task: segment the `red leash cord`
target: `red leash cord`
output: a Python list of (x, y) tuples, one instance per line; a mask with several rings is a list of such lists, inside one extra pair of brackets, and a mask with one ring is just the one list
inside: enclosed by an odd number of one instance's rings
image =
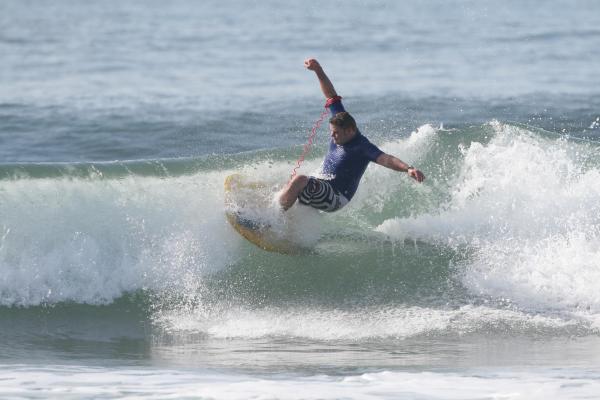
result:
[(331, 98), (328, 98), (325, 104), (325, 109), (317, 120), (314, 124), (311, 130), (311, 134), (310, 134), (306, 144), (304, 146), (302, 153), (297, 161), (297, 165), (293, 169), (290, 179), (291, 180), (296, 176), (297, 172), (301, 165), (304, 161), (305, 157), (309, 152), (315, 138), (317, 131), (323, 122), (325, 117), (329, 113), (328, 109), (332, 104), (338, 102), (343, 98), (340, 96), (335, 96)]
[(329, 112), (326, 108), (321, 114), (317, 121), (314, 124), (311, 130), (311, 134), (310, 134), (306, 144), (304, 145), (302, 153), (297, 161), (296, 167), (294, 167), (289, 180), (293, 179), (301, 165), (304, 161), (306, 156), (309, 152), (315, 138), (317, 131), (323, 122), (325, 117)]

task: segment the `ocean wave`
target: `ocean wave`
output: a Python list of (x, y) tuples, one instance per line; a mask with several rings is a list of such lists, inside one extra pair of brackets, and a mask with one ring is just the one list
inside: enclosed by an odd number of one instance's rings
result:
[[(545, 132), (494, 121), (483, 126), (446, 130), (424, 125), (405, 138), (379, 143), (382, 149), (422, 168), (428, 181), (420, 186), (401, 174), (374, 166), (369, 168), (355, 198), (343, 212), (322, 216), (321, 236), (311, 252), (293, 257), (263, 252), (239, 237), (224, 220), (222, 180), (235, 171), (265, 181), (275, 192), (289, 176), (295, 153), (271, 151), (241, 154), (225, 161), (187, 159), (98, 164), (3, 165), (0, 192), (0, 305), (7, 307), (65, 303), (108, 304), (130, 293), (150, 292), (157, 323), (182, 328), (190, 320), (217, 336), (232, 334), (231, 321), (249, 320), (247, 327), (277, 326), (267, 310), (278, 310), (289, 322), (263, 334), (299, 334), (295, 326), (315, 325), (313, 331), (329, 331), (317, 322), (330, 326), (332, 338), (357, 329), (361, 322), (373, 327), (365, 335), (404, 335), (384, 330), (384, 326), (401, 326), (414, 316), (433, 315), (429, 323), (473, 318), (476, 322), (441, 325), (440, 330), (481, 329), (483, 325), (537, 326), (555, 332), (596, 332), (600, 300), (593, 285), (598, 277), (598, 201), (600, 197), (598, 151), (595, 143), (572, 141)], [(379, 308), (392, 312), (366, 320), (358, 310)], [(300, 173), (309, 173), (319, 168), (319, 153), (304, 164)], [(226, 313), (230, 320), (213, 317), (226, 304), (243, 311)], [(311, 315), (310, 308), (323, 309), (322, 315)], [(482, 304), (500, 315), (481, 311)], [(213, 316), (204, 321), (198, 313)], [(305, 235), (315, 234), (308, 226)]]

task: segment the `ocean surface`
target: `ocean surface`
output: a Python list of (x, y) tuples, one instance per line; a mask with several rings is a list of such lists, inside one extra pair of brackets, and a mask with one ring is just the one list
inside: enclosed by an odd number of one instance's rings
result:
[[(39, 1), (1, 0), (0, 5), (0, 399), (169, 399), (600, 399), (600, 3), (596, 1), (294, 1)], [(288, 179), (324, 103), (315, 75), (302, 66), (307, 56), (319, 59), (364, 134), (382, 149), (420, 168), (428, 178), (421, 185), (396, 172), (370, 165), (354, 200), (342, 211), (327, 215), (296, 207), (289, 212), (299, 239), (310, 250), (293, 256), (264, 252), (241, 238), (225, 221), (223, 183), (227, 175), (239, 172), (266, 183), (276, 193)], [(317, 171), (329, 140), (324, 127), (299, 173)]]

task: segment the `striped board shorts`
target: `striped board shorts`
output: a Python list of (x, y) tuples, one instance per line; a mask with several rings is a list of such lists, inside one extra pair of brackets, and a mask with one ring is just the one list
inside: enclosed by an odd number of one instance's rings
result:
[(339, 210), (347, 204), (350, 201), (335, 189), (333, 187), (329, 181), (312, 177), (309, 177), (308, 184), (300, 194), (298, 199), (301, 204), (309, 206), (325, 212), (331, 212)]

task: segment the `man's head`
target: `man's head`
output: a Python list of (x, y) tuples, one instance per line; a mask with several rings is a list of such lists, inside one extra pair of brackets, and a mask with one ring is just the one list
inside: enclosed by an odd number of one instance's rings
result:
[(348, 142), (355, 136), (357, 129), (356, 123), (353, 117), (349, 113), (345, 112), (339, 112), (329, 120), (330, 125), (330, 129), (331, 135), (334, 141), (338, 145), (342, 145)]

